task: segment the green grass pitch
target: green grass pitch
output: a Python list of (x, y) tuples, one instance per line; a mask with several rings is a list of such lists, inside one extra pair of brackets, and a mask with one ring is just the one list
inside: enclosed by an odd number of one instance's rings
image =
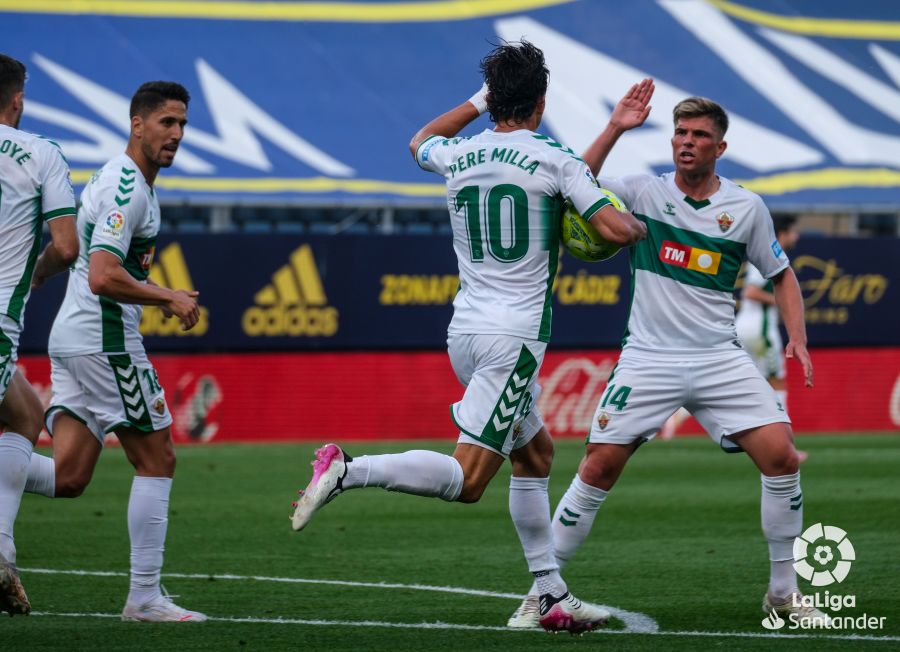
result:
[[(25, 495), (16, 528), (19, 562), (35, 615), (0, 620), (0, 649), (7, 650), (282, 650), (387, 650), (708, 649), (898, 649), (900, 645), (900, 479), (900, 437), (884, 436), (805, 436), (798, 444), (811, 455), (802, 468), (806, 527), (818, 521), (846, 529), (858, 556), (845, 582), (827, 587), (832, 593), (855, 594), (857, 607), (842, 614), (886, 616), (885, 630), (831, 632), (763, 638), (761, 602), (767, 579), (767, 551), (759, 528), (759, 476), (745, 456), (723, 454), (704, 437), (652, 443), (638, 452), (599, 514), (589, 541), (563, 572), (575, 594), (584, 599), (646, 615), (658, 623), (659, 634), (624, 633), (622, 621), (614, 621), (606, 632), (577, 637), (501, 629), (518, 601), (507, 594), (523, 594), (531, 583), (507, 509), (508, 466), (502, 470), (480, 503), (470, 506), (370, 490), (348, 492), (326, 507), (301, 534), (290, 531), (289, 518), (294, 492), (310, 478), (311, 445), (228, 445), (181, 447), (173, 493), (163, 583), (178, 603), (214, 617), (212, 622), (185, 625), (128, 623), (118, 620), (127, 590), (128, 552), (126, 510), (132, 472), (119, 448), (105, 450), (89, 491), (76, 501)], [(553, 507), (569, 483), (584, 449), (580, 441), (559, 441), (550, 488)], [(349, 442), (350, 454), (424, 448), (450, 452), (451, 441), (409, 443)], [(426, 590), (412, 586), (455, 587), (486, 594)], [(58, 571), (90, 571), (89, 575), (65, 574)]]

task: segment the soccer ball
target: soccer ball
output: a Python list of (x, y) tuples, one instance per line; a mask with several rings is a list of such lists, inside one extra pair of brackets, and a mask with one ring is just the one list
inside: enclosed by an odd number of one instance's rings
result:
[[(560, 230), (560, 241), (567, 251), (576, 258), (588, 262), (597, 262), (609, 259), (619, 251), (621, 247), (604, 239), (590, 222), (579, 214), (572, 204), (567, 202), (561, 221)], [(610, 190), (601, 188), (602, 192), (609, 198), (615, 208), (623, 212), (628, 210), (622, 200)]]

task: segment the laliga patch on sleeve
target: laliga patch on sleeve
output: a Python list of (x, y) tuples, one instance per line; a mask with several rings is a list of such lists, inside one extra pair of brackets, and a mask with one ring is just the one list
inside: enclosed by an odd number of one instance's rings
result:
[(447, 143), (446, 139), (443, 139), (439, 137), (433, 137), (429, 143), (425, 146), (421, 153), (420, 158), (423, 162), (428, 160), (429, 153), (431, 149), (435, 146), (440, 143)]
[(124, 215), (118, 211), (113, 211), (103, 221), (101, 229), (101, 233), (111, 236), (118, 239), (122, 237), (122, 232), (125, 219)]
[(776, 258), (780, 258), (783, 254), (783, 251), (778, 241), (776, 240), (772, 242), (771, 248), (773, 253)]

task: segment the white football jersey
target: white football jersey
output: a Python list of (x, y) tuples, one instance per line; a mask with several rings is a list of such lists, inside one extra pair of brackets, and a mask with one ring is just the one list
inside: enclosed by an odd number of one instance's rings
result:
[(127, 353), (143, 351), (142, 338), (138, 329), (142, 312), (142, 305), (124, 304), (93, 294), (88, 284), (89, 259), (91, 254), (100, 250), (111, 252), (120, 259), (125, 270), (137, 281), (146, 282), (152, 262), (156, 240), (160, 226), (160, 211), (157, 197), (132, 159), (123, 153), (110, 161), (92, 177), (82, 193), (77, 219), (77, 226), (81, 241), (79, 257), (69, 277), (65, 298), (51, 330), (49, 345), (49, 355), (62, 357), (98, 353)]
[(770, 214), (759, 196), (722, 177), (719, 190), (709, 198), (698, 202), (686, 196), (676, 185), (672, 172), (660, 176), (636, 175), (616, 179), (601, 177), (600, 183), (620, 196), (636, 217), (647, 225), (648, 236), (630, 249), (633, 292), (631, 307), (623, 343), (624, 348), (689, 355), (697, 352), (740, 347), (735, 328), (734, 287), (742, 263), (747, 259), (759, 269), (765, 278), (770, 278), (788, 267), (788, 259), (777, 242)]
[(41, 248), (43, 223), (55, 218), (75, 214), (75, 204), (68, 166), (58, 145), (41, 137), (0, 124), (0, 311), (22, 326), (25, 304), (29, 296), (34, 266)]
[(558, 265), (560, 220), (565, 200), (569, 200), (581, 214), (588, 217), (610, 202), (600, 190), (587, 165), (569, 149), (543, 135), (526, 130), (503, 133), (487, 130), (469, 138), (432, 136), (421, 143), (415, 155), (421, 168), (443, 175), (447, 183), (447, 198), (461, 285), (454, 301), (454, 314), (447, 332), (459, 334), (504, 334), (547, 342), (550, 336), (552, 288)]

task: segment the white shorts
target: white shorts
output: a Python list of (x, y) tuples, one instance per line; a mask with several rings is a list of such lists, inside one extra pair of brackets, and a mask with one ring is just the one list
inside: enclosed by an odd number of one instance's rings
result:
[(595, 413), (588, 439), (589, 443), (629, 444), (652, 439), (670, 415), (683, 406), (697, 419), (712, 439), (728, 452), (740, 452), (740, 447), (726, 438), (743, 431), (775, 422), (791, 423), (768, 382), (762, 377), (746, 350), (736, 350), (700, 355), (690, 358), (624, 351), (612, 373)]
[(18, 323), (6, 315), (0, 313), (0, 404), (4, 400), (7, 389), (16, 370), (17, 350), (19, 341), (20, 327)]
[(543, 420), (537, 408), (537, 401), (540, 391), (537, 379), (546, 349), (546, 343), (505, 335), (453, 335), (448, 336), (448, 350), (451, 363), (458, 379), (466, 388), (462, 399), (451, 406), (451, 415), (460, 432), (459, 443), (475, 444), (494, 451), (504, 456), (530, 442), (543, 426)]
[(52, 436), (55, 417), (59, 412), (64, 412), (84, 423), (102, 444), (106, 434), (122, 427), (130, 427), (146, 433), (162, 430), (172, 424), (172, 419), (165, 400), (165, 396), (157, 375), (144, 352), (127, 354), (97, 354), (69, 357), (51, 357), (52, 399), (45, 418), (48, 431)]

